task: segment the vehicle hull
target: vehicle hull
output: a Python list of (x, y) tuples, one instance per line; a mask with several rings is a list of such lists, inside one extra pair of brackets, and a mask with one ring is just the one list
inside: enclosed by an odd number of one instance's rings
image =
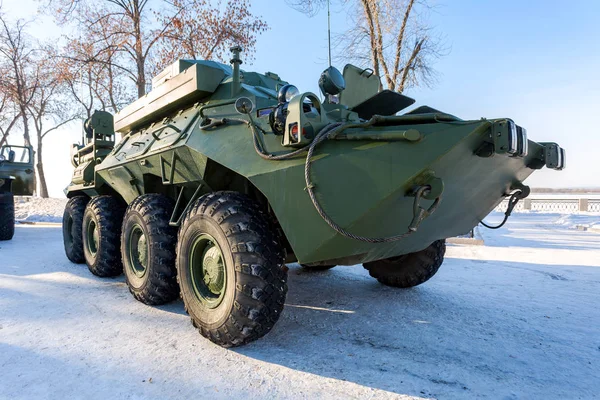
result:
[[(177, 159), (172, 184), (204, 181), (208, 159), (223, 165), (249, 180), (267, 199), (298, 261), (312, 263), (333, 260), (338, 264), (367, 262), (422, 250), (436, 240), (463, 234), (472, 229), (517, 186), (534, 171), (526, 166), (543, 147), (530, 141), (530, 155), (523, 158), (497, 154), (486, 157), (475, 155), (476, 151), (489, 137), (491, 124), (487, 121), (461, 121), (461, 123), (434, 123), (370, 128), (369, 133), (391, 132), (410, 129), (417, 129), (422, 135), (421, 141), (358, 141), (330, 140), (319, 145), (313, 158), (311, 175), (319, 203), (337, 224), (358, 235), (373, 237), (393, 236), (406, 232), (413, 217), (414, 197), (410, 196), (411, 189), (433, 177), (441, 179), (444, 186), (440, 204), (435, 213), (425, 219), (415, 233), (403, 239), (388, 243), (370, 243), (344, 237), (328, 226), (315, 209), (305, 189), (305, 155), (286, 161), (265, 160), (256, 155), (250, 139), (251, 131), (240, 124), (232, 124), (213, 131), (203, 131), (195, 124), (184, 140), (174, 143), (178, 135), (164, 138), (149, 145), (148, 149), (131, 143), (144, 142), (143, 135), (132, 139), (117, 150), (128, 156), (120, 160), (110, 156), (96, 168), (99, 177), (111, 186), (128, 202), (148, 190), (143, 184), (145, 175), (169, 175), (174, 152)], [(281, 139), (268, 134), (265, 138), (267, 147)], [(427, 208), (433, 200), (422, 200), (422, 206)], [(135, 182), (127, 186), (121, 182)]]

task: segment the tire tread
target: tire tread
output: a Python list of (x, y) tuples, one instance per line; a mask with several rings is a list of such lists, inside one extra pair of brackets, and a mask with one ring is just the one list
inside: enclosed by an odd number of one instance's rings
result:
[(235, 296), (232, 310), (226, 322), (216, 329), (207, 329), (191, 314), (192, 324), (197, 327), (202, 335), (220, 346), (231, 347), (246, 344), (263, 336), (271, 330), (281, 315), (287, 291), (287, 268), (284, 263), (285, 253), (272, 218), (253, 201), (243, 194), (235, 192), (217, 192), (208, 194), (197, 200), (185, 216), (182, 226), (197, 214), (205, 214), (218, 223), (229, 241), (233, 257), (236, 276)]
[[(93, 274), (100, 277), (112, 277), (120, 275), (123, 270), (120, 248), (121, 224), (125, 209), (122, 203), (116, 197), (109, 195), (102, 195), (93, 198), (88, 204), (86, 208), (95, 214), (98, 220), (98, 228), (101, 229), (101, 239), (96, 258), (96, 262), (92, 264), (86, 259), (86, 263), (90, 271)], [(84, 234), (85, 226), (82, 226), (82, 236)]]
[[(125, 274), (129, 290), (136, 300), (149, 305), (161, 305), (176, 299), (179, 295), (179, 288), (175, 266), (177, 229), (169, 225), (169, 222), (174, 205), (171, 199), (159, 194), (147, 194), (138, 197), (129, 205), (123, 223), (124, 228), (128, 212), (137, 212), (141, 217), (149, 232), (148, 243), (152, 250), (152, 257), (148, 266), (147, 277), (147, 283), (140, 289), (133, 288)], [(121, 239), (122, 256), (125, 260), (125, 247), (124, 234)]]
[(0, 240), (3, 241), (10, 240), (14, 237), (15, 224), (15, 220), (14, 197), (13, 193), (0, 193)]
[(371, 277), (375, 278), (381, 283), (388, 286), (403, 288), (413, 287), (421, 284), (427, 281), (436, 274), (443, 262), (446, 248), (445, 240), (438, 240), (422, 251), (407, 254), (399, 257), (394, 261), (386, 260), (382, 260), (366, 263), (362, 266), (368, 270)]
[[(63, 215), (63, 240), (65, 248), (65, 252), (67, 257), (71, 262), (80, 264), (85, 262), (83, 246), (82, 227), (83, 217), (89, 198), (85, 196), (77, 196), (70, 198), (65, 207)], [(68, 247), (64, 230), (64, 226), (70, 216), (73, 221), (73, 231), (71, 232), (73, 244), (70, 248)]]

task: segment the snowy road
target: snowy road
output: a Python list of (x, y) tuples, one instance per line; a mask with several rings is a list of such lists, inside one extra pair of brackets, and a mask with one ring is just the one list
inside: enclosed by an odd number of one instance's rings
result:
[(192, 327), (181, 302), (151, 308), (133, 300), (122, 279), (100, 279), (91, 275), (85, 266), (72, 264), (64, 258), (60, 227), (18, 225), (13, 242), (0, 242), (0, 399), (127, 398), (190, 398), (197, 395), (213, 398), (393, 398), (592, 399), (600, 395), (600, 234), (565, 229), (551, 223), (557, 216), (518, 213), (504, 230), (485, 232), (486, 246), (450, 246), (442, 269), (430, 282), (408, 291), (382, 287), (360, 267), (339, 267), (328, 272), (308, 273), (291, 264), (287, 306), (278, 324), (268, 336), (241, 349), (225, 350), (202, 338)]

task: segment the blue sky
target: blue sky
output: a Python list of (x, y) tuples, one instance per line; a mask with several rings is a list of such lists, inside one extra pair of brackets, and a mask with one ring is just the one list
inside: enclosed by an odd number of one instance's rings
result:
[[(430, 21), (445, 38), (451, 49), (449, 55), (438, 61), (435, 67), (440, 73), (439, 83), (435, 87), (412, 89), (405, 93), (422, 103), (467, 119), (485, 117), (509, 117), (526, 128), (531, 139), (539, 141), (556, 141), (568, 150), (568, 168), (560, 172), (544, 170), (535, 173), (526, 183), (535, 186), (567, 187), (580, 186), (600, 186), (600, 157), (595, 154), (600, 147), (600, 135), (595, 121), (600, 112), (600, 1), (513, 1), (438, 0), (437, 11), (430, 16)], [(261, 72), (272, 71), (298, 86), (301, 91), (317, 91), (317, 82), (320, 72), (327, 67), (327, 22), (325, 10), (311, 19), (292, 9), (282, 0), (275, 1), (261, 0), (252, 2), (252, 11), (264, 17), (272, 28), (259, 38), (254, 63), (244, 63), (243, 69)], [(56, 162), (50, 177), (51, 195), (58, 195), (68, 182), (70, 171), (68, 156), (69, 142), (77, 140), (78, 132), (57, 133), (47, 145), (56, 155), (57, 160), (64, 156), (68, 163)], [(4, 0), (4, 6), (11, 15), (30, 16), (36, 7), (30, 0)], [(347, 28), (347, 11), (341, 4), (332, 5), (332, 28), (334, 33), (343, 33)], [(49, 21), (36, 25), (34, 35), (45, 35), (54, 33)]]

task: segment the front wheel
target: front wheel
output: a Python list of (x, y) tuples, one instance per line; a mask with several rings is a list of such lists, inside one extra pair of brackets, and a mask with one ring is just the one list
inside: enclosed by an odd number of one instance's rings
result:
[(219, 345), (226, 347), (243, 345), (261, 337), (271, 330), (282, 312), (287, 291), (287, 269), (284, 263), (285, 254), (270, 218), (255, 202), (243, 194), (232, 192), (218, 192), (205, 195), (195, 202), (187, 213), (179, 232), (176, 264), (182, 299), (194, 325), (202, 335)]
[(421, 251), (381, 260), (370, 262), (363, 264), (364, 268), (368, 270), (370, 275), (375, 278), (381, 283), (388, 286), (403, 288), (413, 287), (421, 284), (425, 282), (435, 275), (443, 262), (446, 248), (445, 240), (438, 240), (425, 249)]

